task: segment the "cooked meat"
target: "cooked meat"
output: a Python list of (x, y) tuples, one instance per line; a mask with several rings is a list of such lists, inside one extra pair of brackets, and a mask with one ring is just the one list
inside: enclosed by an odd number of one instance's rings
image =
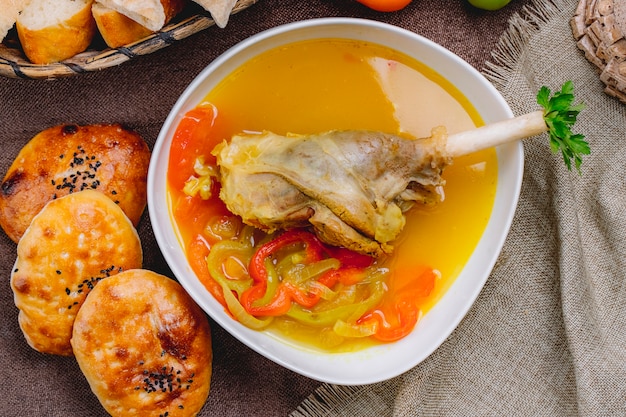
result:
[(230, 142), (219, 145), (214, 151), (220, 170), (222, 188), (220, 196), (231, 212), (240, 215), (244, 222), (270, 232), (293, 227), (312, 226), (320, 238), (329, 244), (346, 247), (362, 253), (379, 256), (392, 250), (391, 242), (399, 235), (405, 224), (404, 213), (416, 202), (428, 204), (439, 202), (442, 198), (441, 188), (444, 183), (441, 174), (449, 159), (445, 152), (446, 140), (445, 128), (435, 128), (430, 138), (413, 140), (389, 134), (365, 131), (335, 131), (309, 136), (292, 135), (282, 136), (267, 132), (262, 134), (234, 136)]

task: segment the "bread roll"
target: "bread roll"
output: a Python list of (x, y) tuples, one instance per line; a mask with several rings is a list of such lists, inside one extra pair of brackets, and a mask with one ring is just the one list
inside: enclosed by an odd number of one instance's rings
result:
[(17, 259), (11, 275), (11, 282), (15, 303), (19, 310), (19, 324), (29, 345), (39, 352), (68, 356), (73, 354), (70, 341), (75, 317), (89, 291), (102, 280), (123, 270), (142, 267), (142, 249), (136, 230), (121, 209), (103, 194), (91, 189), (71, 194), (48, 203), (34, 219), (17, 246)]
[(183, 9), (186, 0), (98, 0), (98, 2), (105, 6), (126, 16), (152, 31), (158, 31), (173, 17)]
[(24, 8), (18, 17), (16, 23), (17, 33), (26, 57), (34, 64), (48, 64), (64, 60), (86, 50), (91, 42), (96, 30), (95, 22), (91, 14), (91, 7), (93, 0), (30, 0), (29, 4)]
[(101, 281), (88, 296), (77, 315), (71, 341), (76, 359), (92, 390), (108, 413), (115, 417), (150, 416), (195, 416), (201, 409), (209, 393), (212, 370), (212, 350), (209, 324), (206, 316), (177, 282), (157, 273), (141, 269), (126, 271)]
[(146, 206), (146, 193), (147, 173), (150, 156), (149, 148), (141, 136), (119, 125), (60, 125), (42, 131), (30, 140), (19, 153), (3, 179), (0, 190), (0, 225), (11, 239), (17, 242), (35, 216), (48, 201), (82, 189), (94, 189), (102, 192), (118, 204), (136, 227)]
[(103, 39), (108, 46), (112, 48), (116, 48), (121, 46), (130, 44), (151, 35), (152, 31), (126, 16), (95, 1), (92, 7), (92, 13), (99, 31)]

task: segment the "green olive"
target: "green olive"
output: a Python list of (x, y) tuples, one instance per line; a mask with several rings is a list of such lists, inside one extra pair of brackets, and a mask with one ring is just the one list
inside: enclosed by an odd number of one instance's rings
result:
[(507, 5), (511, 0), (467, 0), (471, 5), (478, 8), (486, 10), (491, 10), (491, 11), (500, 9)]

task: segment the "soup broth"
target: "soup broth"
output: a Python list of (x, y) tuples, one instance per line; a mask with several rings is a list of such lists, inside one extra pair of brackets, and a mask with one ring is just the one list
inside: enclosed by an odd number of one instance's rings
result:
[[(434, 126), (445, 125), (449, 134), (483, 124), (480, 116), (464, 96), (452, 85), (431, 69), (411, 58), (388, 48), (366, 42), (333, 39), (298, 42), (265, 52), (241, 66), (211, 91), (205, 99), (217, 111), (212, 131), (225, 140), (238, 133), (270, 131), (280, 134), (294, 133), (306, 134), (345, 129), (363, 129), (388, 132), (415, 137), (427, 137)], [(394, 251), (382, 266), (402, 273), (389, 275), (389, 280), (397, 279), (427, 266), (439, 272), (433, 290), (421, 300), (421, 314), (425, 314), (442, 296), (460, 272), (475, 248), (485, 228), (493, 206), (497, 177), (497, 160), (495, 150), (491, 149), (456, 159), (444, 172), (445, 183), (445, 201), (433, 207), (416, 206), (407, 213), (407, 223), (399, 239), (394, 242)], [(374, 342), (368, 338), (342, 343), (327, 340), (327, 336), (318, 329), (309, 329), (288, 319), (276, 319), (267, 331), (298, 346), (335, 351), (360, 349)], [(197, 232), (198, 225), (174, 214), (183, 245), (187, 246)], [(180, 190), (169, 189), (173, 214), (181, 197)], [(387, 285), (402, 285), (401, 281)]]

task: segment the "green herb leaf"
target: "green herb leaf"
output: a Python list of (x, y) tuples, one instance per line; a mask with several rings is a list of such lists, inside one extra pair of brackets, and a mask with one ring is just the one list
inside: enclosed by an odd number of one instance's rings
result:
[(541, 87), (537, 95), (537, 103), (544, 108), (544, 119), (548, 128), (550, 140), (550, 145), (552, 152), (556, 153), (560, 151), (566, 166), (570, 171), (572, 166), (572, 159), (579, 174), (582, 161), (582, 156), (590, 154), (590, 148), (588, 144), (584, 139), (584, 135), (580, 134), (574, 134), (570, 129), (576, 121), (578, 114), (585, 108), (584, 104), (573, 104), (574, 100), (574, 87), (572, 81), (568, 81), (552, 96), (549, 88), (545, 86)]

